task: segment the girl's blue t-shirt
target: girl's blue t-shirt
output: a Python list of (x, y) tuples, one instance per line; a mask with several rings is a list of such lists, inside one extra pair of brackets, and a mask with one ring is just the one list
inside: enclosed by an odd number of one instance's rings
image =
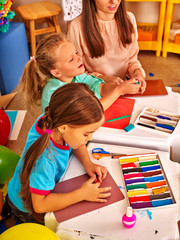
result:
[[(42, 195), (46, 195), (52, 190), (53, 190), (55, 185), (60, 179), (64, 173), (67, 167), (68, 162), (71, 150), (71, 148), (65, 144), (64, 146), (56, 144), (50, 137), (50, 144), (36, 161), (34, 166), (30, 175), (30, 179), (29, 190), (34, 193)], [(38, 125), (42, 118), (42, 114), (36, 121), (29, 132), (24, 150), (22, 156), (19, 161), (15, 170), (13, 177), (10, 182), (8, 186), (8, 195), (12, 203), (20, 210), (24, 212), (29, 212), (25, 208), (22, 200), (19, 194), (21, 189), (21, 185), (19, 177), (23, 164), (23, 157), (27, 150), (44, 132), (40, 129)]]

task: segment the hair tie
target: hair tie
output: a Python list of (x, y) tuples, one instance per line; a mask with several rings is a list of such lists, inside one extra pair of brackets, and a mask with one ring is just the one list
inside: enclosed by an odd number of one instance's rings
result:
[(45, 129), (45, 132), (50, 135), (51, 135), (53, 131), (49, 129)]
[(30, 59), (31, 60), (33, 60), (36, 64), (37, 62), (35, 56), (31, 56)]

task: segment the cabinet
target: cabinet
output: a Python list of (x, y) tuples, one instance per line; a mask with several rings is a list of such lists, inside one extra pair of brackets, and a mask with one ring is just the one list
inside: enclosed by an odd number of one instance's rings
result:
[(167, 6), (165, 22), (164, 36), (163, 45), (162, 53), (163, 57), (165, 57), (167, 56), (167, 52), (180, 53), (180, 44), (175, 44), (173, 41), (169, 40), (169, 35), (171, 26), (172, 18), (173, 20), (174, 6), (176, 4), (180, 4), (180, 0), (167, 0)]
[(14, 22), (10, 22), (9, 26), (9, 30), (5, 33), (0, 33), (0, 60), (1, 58), (0, 65), (0, 90), (2, 95), (10, 93), (18, 84), (20, 80), (24, 68), (26, 64), (29, 60), (29, 54), (25, 28), (23, 23)]
[(166, 7), (166, 0), (132, 0), (126, 0), (126, 2), (158, 2), (160, 3), (159, 16), (157, 27), (157, 32), (156, 39), (152, 41), (138, 41), (140, 51), (141, 50), (151, 50), (156, 51), (156, 56), (160, 56), (161, 51), (162, 47), (162, 39), (163, 35), (164, 23)]

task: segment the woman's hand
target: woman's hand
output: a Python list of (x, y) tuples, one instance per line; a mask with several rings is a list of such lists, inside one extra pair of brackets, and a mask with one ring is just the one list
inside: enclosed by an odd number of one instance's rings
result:
[(145, 78), (144, 78), (140, 69), (136, 69), (134, 73), (133, 78), (135, 78), (138, 82), (139, 80), (139, 82), (141, 85), (139, 92), (142, 93), (145, 91), (146, 87), (146, 83)]
[(92, 177), (82, 185), (80, 189), (82, 198), (86, 201), (101, 202), (107, 202), (107, 199), (105, 199), (111, 195), (111, 193), (109, 192), (111, 189), (111, 187), (108, 187), (100, 188), (100, 182), (95, 183), (96, 178), (95, 175)]

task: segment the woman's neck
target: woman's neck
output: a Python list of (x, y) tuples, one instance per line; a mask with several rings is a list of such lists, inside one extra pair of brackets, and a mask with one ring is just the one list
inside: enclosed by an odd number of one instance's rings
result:
[(97, 19), (104, 21), (110, 21), (114, 19), (115, 15), (114, 13), (111, 14), (110, 12), (109, 14), (99, 11), (98, 11), (96, 15), (97, 17)]

